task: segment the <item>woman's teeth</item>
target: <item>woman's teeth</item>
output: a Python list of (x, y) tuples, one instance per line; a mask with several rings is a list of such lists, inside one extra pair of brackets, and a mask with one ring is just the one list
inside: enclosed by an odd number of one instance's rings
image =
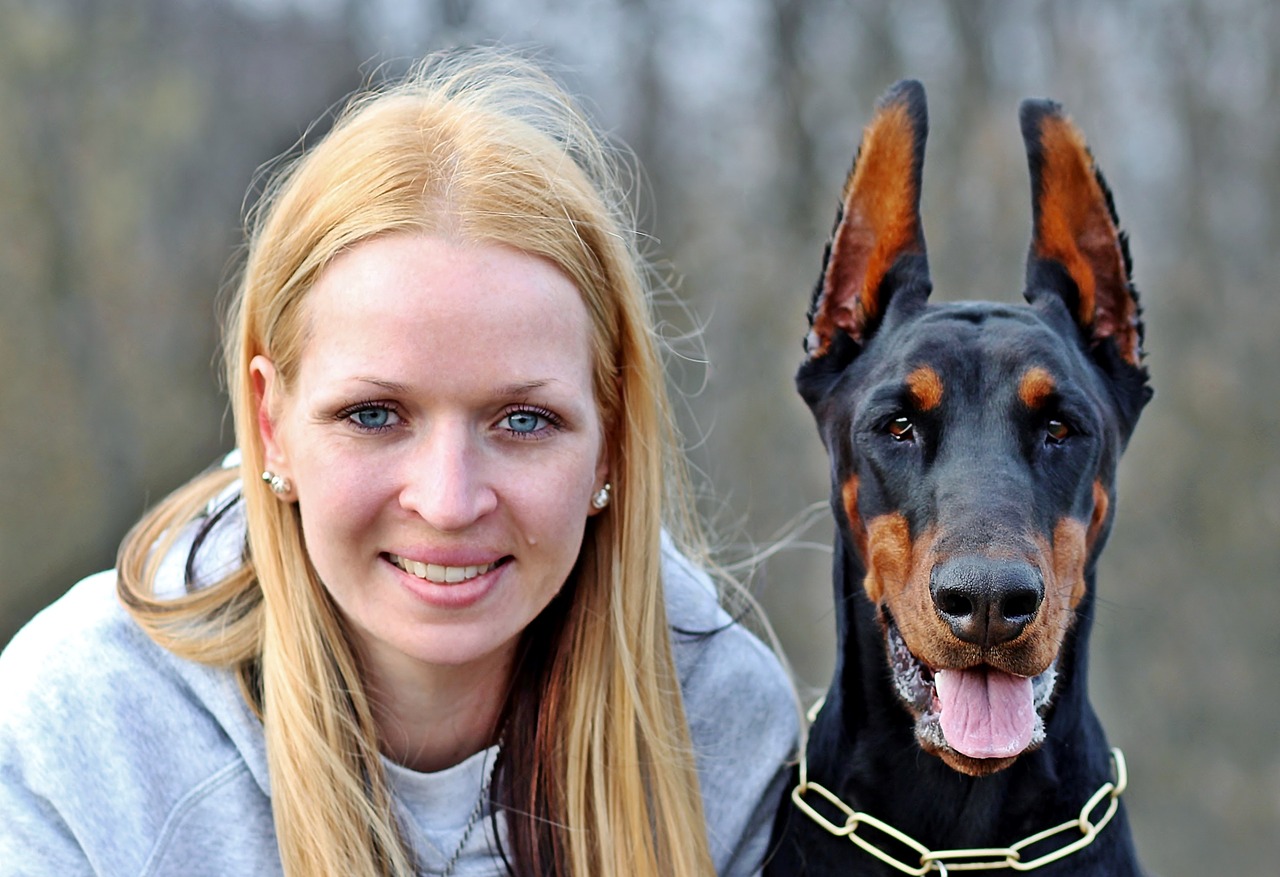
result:
[(485, 573), (497, 566), (496, 562), (482, 565), (452, 566), (424, 563), (389, 554), (390, 561), (404, 571), (433, 583), (456, 583), (469, 580)]

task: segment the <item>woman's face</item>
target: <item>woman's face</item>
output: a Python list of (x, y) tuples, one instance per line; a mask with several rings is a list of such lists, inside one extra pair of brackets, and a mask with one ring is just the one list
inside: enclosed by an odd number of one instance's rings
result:
[(251, 368), (262, 399), (259, 421), (270, 469), (291, 479), (310, 559), (373, 669), (395, 674), (422, 664), (505, 670), (518, 636), (560, 590), (579, 555), (592, 495), (606, 480), (607, 465), (600, 417), (593, 393), (589, 315), (574, 284), (551, 263), (502, 246), (458, 243), (429, 235), (397, 234), (365, 241), (340, 256), (321, 274), (304, 305), (306, 337), (295, 387), (283, 388), (269, 359), (256, 357)]

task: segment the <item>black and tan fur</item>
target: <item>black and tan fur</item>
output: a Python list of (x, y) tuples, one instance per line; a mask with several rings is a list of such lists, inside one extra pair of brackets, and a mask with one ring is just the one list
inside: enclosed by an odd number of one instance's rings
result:
[[(1087, 694), (1087, 650), (1095, 598), (1095, 568), (1114, 515), (1116, 465), (1150, 393), (1142, 352), (1143, 332), (1127, 247), (1105, 183), (1082, 137), (1054, 102), (1026, 101), (1020, 114), (1033, 188), (1033, 235), (1026, 268), (1025, 305), (974, 301), (934, 305), (919, 206), (927, 118), (923, 88), (903, 81), (885, 94), (862, 140), (809, 311), (810, 328), (796, 385), (813, 413), (830, 459), (836, 534), (834, 568), (838, 653), (834, 680), (808, 740), (807, 774), (857, 811), (869, 813), (933, 849), (1003, 847), (1077, 816), (1089, 797), (1112, 778), (1111, 750)], [(787, 802), (778, 816), (772, 876), (899, 874), (844, 838), (833, 836)], [(1026, 708), (991, 707), (981, 728), (1012, 726), (1025, 734), (1006, 751), (955, 719), (945, 725), (936, 681), (944, 673), (1029, 697)], [(1139, 872), (1123, 806), (1091, 845), (1034, 873), (1045, 875), (1135, 875)], [(964, 751), (951, 744), (964, 732)]]

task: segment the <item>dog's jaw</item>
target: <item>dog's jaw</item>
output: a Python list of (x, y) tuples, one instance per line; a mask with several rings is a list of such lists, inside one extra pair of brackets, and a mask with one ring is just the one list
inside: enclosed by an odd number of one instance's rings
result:
[(888, 662), (895, 693), (915, 720), (914, 732), (918, 743), (923, 750), (938, 757), (952, 769), (969, 776), (985, 776), (1009, 767), (1022, 755), (1038, 749), (1045, 739), (1045, 717), (1054, 695), (1057, 679), (1056, 660), (1046, 670), (1032, 678), (1033, 702), (1036, 714), (1036, 722), (1030, 743), (1021, 752), (1009, 757), (995, 758), (972, 758), (957, 751), (947, 743), (942, 727), (939, 701), (935, 685), (934, 670), (923, 663), (913, 654), (890, 617), (883, 613), (881, 618)]

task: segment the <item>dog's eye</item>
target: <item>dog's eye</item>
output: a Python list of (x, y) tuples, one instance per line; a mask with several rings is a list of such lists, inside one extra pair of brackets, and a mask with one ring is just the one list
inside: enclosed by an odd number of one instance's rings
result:
[(887, 428), (888, 433), (897, 441), (910, 441), (914, 439), (914, 426), (911, 420), (905, 416), (901, 416), (894, 419), (888, 423)]
[(1060, 444), (1070, 437), (1074, 431), (1068, 424), (1063, 421), (1055, 419), (1051, 419), (1046, 423), (1045, 430), (1046, 442), (1050, 444)]

